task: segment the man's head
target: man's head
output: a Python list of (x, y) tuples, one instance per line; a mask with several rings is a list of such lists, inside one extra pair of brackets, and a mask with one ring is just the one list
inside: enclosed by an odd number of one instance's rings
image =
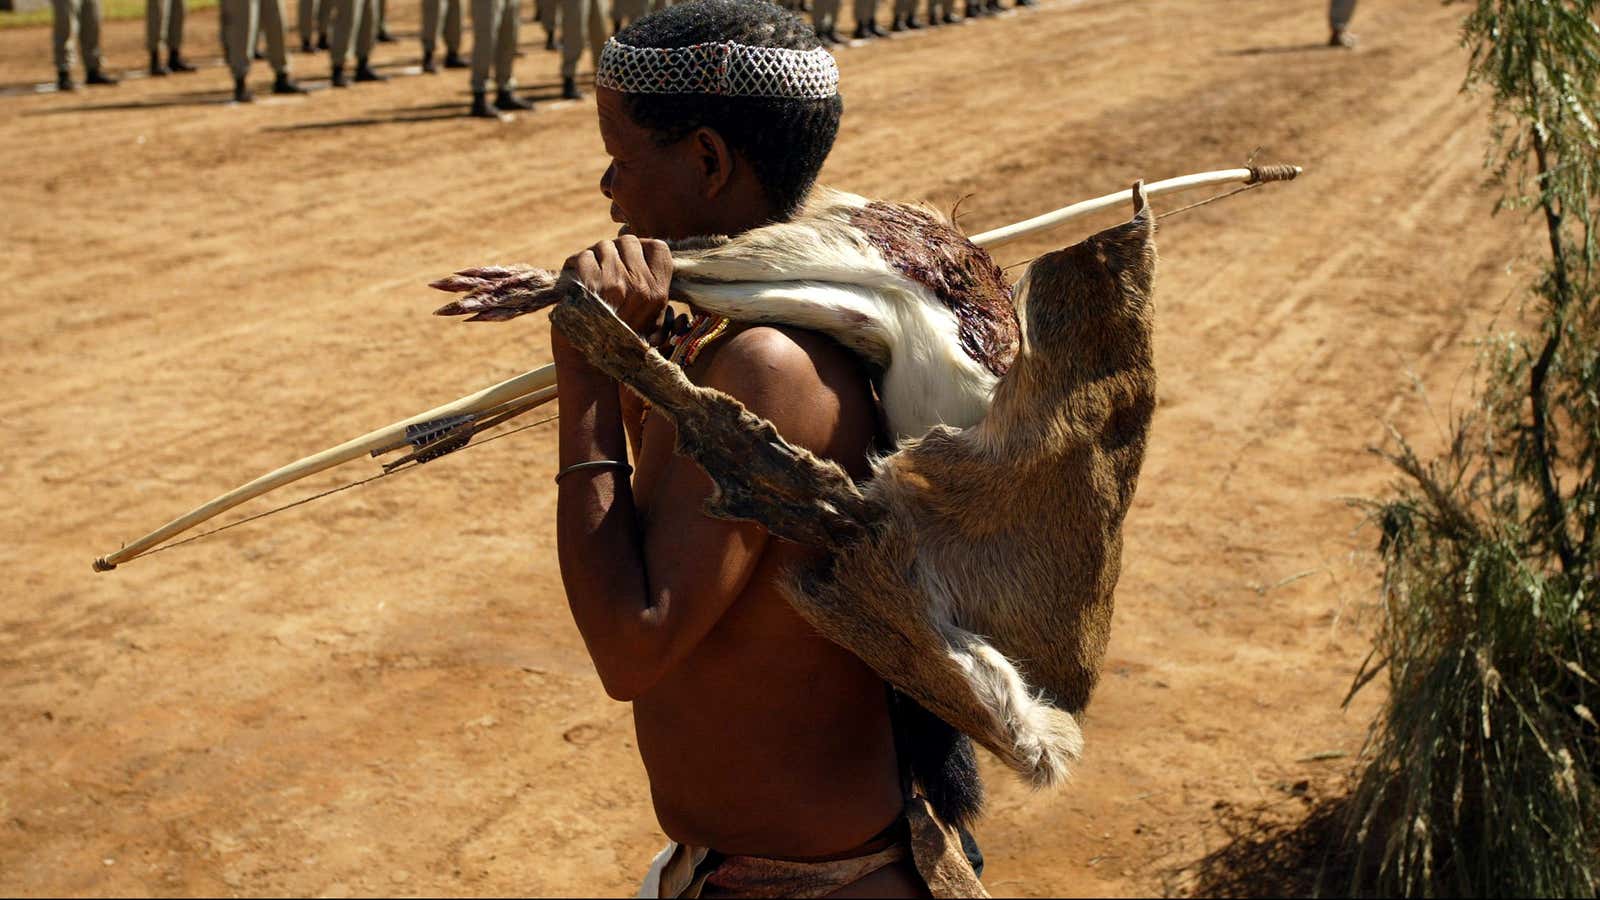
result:
[[(833, 144), (842, 111), (832, 59), (822, 51), (813, 31), (801, 18), (770, 3), (750, 0), (692, 0), (651, 15), (620, 32), (602, 59), (597, 96), (602, 136), (613, 161), (601, 181), (602, 192), (613, 201), (613, 217), (642, 237), (673, 239), (711, 233), (728, 233), (791, 217), (800, 208)], [(701, 65), (697, 54), (716, 54), (729, 71), (752, 76), (723, 93), (703, 89), (705, 73), (719, 71), (716, 61)], [(664, 54), (658, 51), (728, 44), (735, 46)]]

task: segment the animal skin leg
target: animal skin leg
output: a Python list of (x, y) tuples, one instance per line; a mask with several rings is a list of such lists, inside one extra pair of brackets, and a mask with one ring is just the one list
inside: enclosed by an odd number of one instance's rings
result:
[(1036, 787), (1063, 783), (1082, 751), (1082, 736), (1075, 717), (1034, 695), (1010, 661), (983, 638), (949, 622), (936, 620), (923, 594), (895, 586), (902, 557), (873, 538), (851, 547), (823, 569), (798, 571), (784, 591), (792, 606), (820, 632), (868, 664), (875, 672), (945, 722), (974, 739)]
[(694, 460), (713, 479), (714, 489), (705, 509), (709, 515), (758, 522), (779, 538), (822, 548), (836, 548), (859, 539), (875, 515), (845, 471), (784, 440), (771, 423), (749, 412), (739, 401), (721, 392), (692, 384), (681, 371), (633, 333), (604, 302), (581, 285), (568, 280), (564, 300), (552, 311), (551, 321), (597, 367), (644, 397), (673, 422), (677, 435), (677, 451)]

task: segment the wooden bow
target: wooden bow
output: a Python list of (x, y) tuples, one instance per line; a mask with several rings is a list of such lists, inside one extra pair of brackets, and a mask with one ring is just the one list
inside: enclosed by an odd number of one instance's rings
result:
[[(279, 468), (221, 495), (94, 562), (94, 570), (102, 573), (161, 547), (165, 542), (232, 508), (301, 479), (367, 454), (376, 455), (412, 446), (413, 452), (385, 467), (387, 471), (404, 462), (423, 462), (462, 447), (476, 433), (547, 402), (557, 396), (554, 365), (546, 365), (427, 411), (402, 420)], [(1049, 229), (1076, 218), (1130, 202), (1131, 192), (1124, 190), (1078, 203), (1037, 217), (974, 236), (971, 241), (988, 250)], [(1197, 188), (1232, 183), (1251, 185), (1294, 179), (1302, 170), (1295, 166), (1252, 166), (1173, 178), (1144, 186), (1149, 197)]]

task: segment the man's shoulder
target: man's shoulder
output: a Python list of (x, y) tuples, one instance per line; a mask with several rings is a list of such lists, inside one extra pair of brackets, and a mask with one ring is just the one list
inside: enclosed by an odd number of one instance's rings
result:
[(733, 395), (755, 413), (773, 421), (788, 438), (815, 451), (845, 451), (860, 438), (870, 443), (878, 424), (868, 373), (856, 356), (825, 335), (804, 329), (780, 325), (744, 325), (706, 350), (697, 382)]

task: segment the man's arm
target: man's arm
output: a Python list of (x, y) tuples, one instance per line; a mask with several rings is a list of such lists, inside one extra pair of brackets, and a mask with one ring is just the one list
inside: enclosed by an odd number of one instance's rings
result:
[[(572, 472), (560, 482), (557, 531), (561, 570), (572, 613), (609, 695), (628, 701), (647, 691), (696, 647), (746, 587), (770, 539), (760, 526), (712, 519), (701, 511), (712, 484), (696, 465), (672, 452), (671, 425), (654, 420), (638, 462), (640, 491), (648, 491), (649, 522), (642, 521), (630, 481), (618, 469), (588, 468)], [(701, 383), (732, 394), (758, 415), (768, 418), (793, 442), (844, 462), (860, 474), (873, 429), (871, 399), (850, 357), (822, 337), (758, 328), (738, 333), (711, 351)], [(618, 384), (594, 369), (557, 333), (551, 337), (560, 379), (561, 467), (593, 459), (626, 459)], [(628, 249), (595, 250), (592, 263), (580, 259), (573, 269), (632, 326), (649, 319), (645, 303), (617, 272)], [(610, 255), (617, 256), (611, 276), (604, 274)]]

